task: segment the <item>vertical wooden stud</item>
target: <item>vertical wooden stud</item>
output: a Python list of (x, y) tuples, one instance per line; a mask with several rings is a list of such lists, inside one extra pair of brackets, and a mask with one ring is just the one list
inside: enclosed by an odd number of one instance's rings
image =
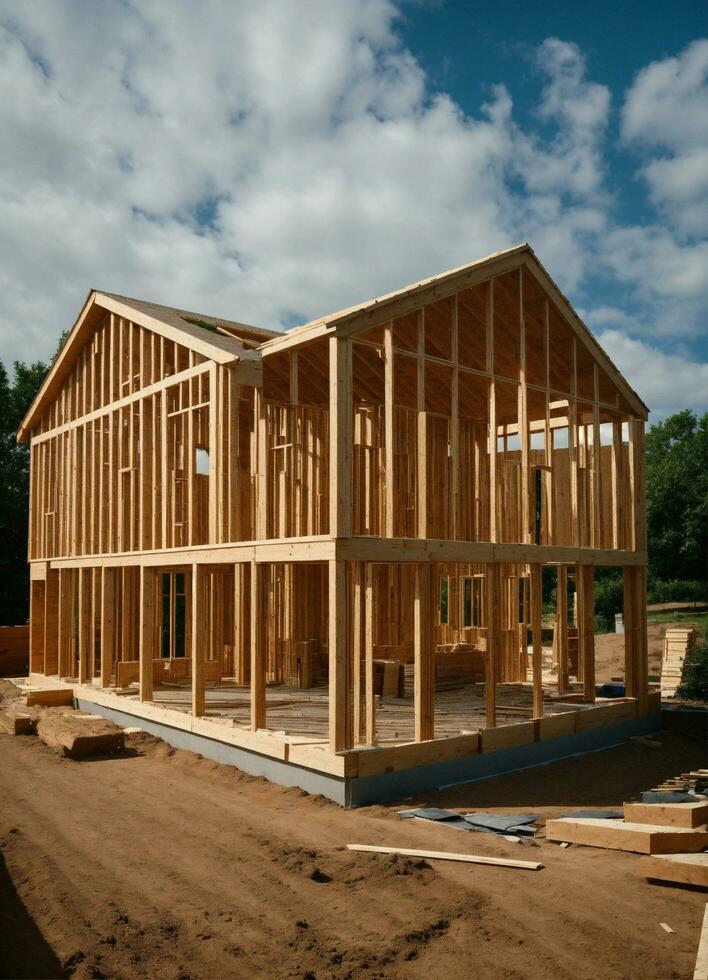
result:
[(414, 620), (414, 724), (416, 742), (434, 738), (434, 653), (432, 641), (431, 616), (431, 563), (416, 563), (415, 568)]

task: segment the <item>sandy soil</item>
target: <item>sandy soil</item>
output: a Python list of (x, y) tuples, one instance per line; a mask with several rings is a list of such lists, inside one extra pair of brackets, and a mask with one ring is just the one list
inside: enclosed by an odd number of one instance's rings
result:
[[(596, 673), (597, 683), (606, 683), (615, 678), (620, 678), (624, 681), (624, 636), (611, 633), (595, 635)], [(649, 622), (647, 635), (648, 641), (649, 675), (660, 675), (663, 646), (663, 638), (667, 623), (658, 624)]]
[[(284, 789), (169, 747), (146, 735), (135, 735), (122, 756), (78, 763), (57, 755), (35, 738), (0, 738), (0, 976), (101, 978), (415, 977), (604, 980), (662, 980), (691, 977), (706, 894), (648, 884), (638, 873), (636, 855), (578, 847), (562, 848), (542, 840), (537, 848), (396, 817), (394, 806), (348, 811), (298, 790)], [(661, 751), (634, 744), (426, 796), (412, 802), (516, 812), (533, 810), (545, 818), (581, 806), (612, 806), (688, 766), (705, 765), (705, 745), (667, 732)], [(346, 842), (376, 843), (538, 859), (546, 865), (539, 873), (348, 853)], [(658, 923), (668, 921), (676, 933), (666, 934)]]

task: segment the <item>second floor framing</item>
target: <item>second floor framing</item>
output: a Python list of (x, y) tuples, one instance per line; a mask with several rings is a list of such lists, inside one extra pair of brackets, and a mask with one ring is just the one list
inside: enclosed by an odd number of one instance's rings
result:
[(431, 539), (643, 551), (643, 427), (647, 411), (566, 304), (527, 245), (343, 313), (283, 334), (94, 292), (27, 420), (19, 437), (32, 440), (30, 559), (117, 554), (312, 536)]

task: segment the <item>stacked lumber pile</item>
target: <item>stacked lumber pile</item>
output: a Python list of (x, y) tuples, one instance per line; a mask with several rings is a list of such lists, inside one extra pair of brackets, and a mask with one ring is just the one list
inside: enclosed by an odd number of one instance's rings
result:
[(681, 682), (684, 662), (687, 656), (693, 652), (697, 635), (697, 628), (692, 625), (667, 628), (664, 640), (661, 675), (661, 697), (673, 697)]
[(460, 689), (467, 684), (483, 681), (485, 674), (485, 656), (484, 652), (470, 645), (464, 644), (441, 644), (436, 647), (434, 659), (435, 691), (440, 691)]
[(14, 736), (37, 735), (45, 744), (71, 758), (76, 759), (118, 751), (124, 748), (124, 732), (111, 721), (100, 716), (76, 710), (73, 706), (73, 691), (69, 689), (50, 689), (42, 691), (31, 691), (26, 695), (14, 685), (6, 681), (0, 688), (0, 733)]
[(659, 793), (673, 792), (682, 793), (688, 793), (703, 792), (708, 784), (708, 769), (701, 768), (696, 770), (685, 772), (675, 777), (671, 777), (652, 789), (650, 792)]
[(641, 853), (640, 872), (646, 878), (708, 888), (708, 816), (708, 798), (700, 790), (708, 784), (708, 770), (701, 769), (667, 781), (655, 789), (643, 794), (643, 801), (624, 803), (622, 819), (607, 819), (587, 817), (568, 817), (546, 822), (547, 840)]

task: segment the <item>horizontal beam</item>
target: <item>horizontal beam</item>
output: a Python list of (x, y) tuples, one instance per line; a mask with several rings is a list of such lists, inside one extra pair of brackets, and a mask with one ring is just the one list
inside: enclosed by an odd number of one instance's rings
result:
[[(335, 556), (335, 541), (327, 536), (315, 536), (308, 538), (240, 542), (221, 545), (209, 545), (141, 552), (128, 552), (87, 556), (65, 557), (53, 559), (49, 563), (52, 568), (111, 567), (139, 567), (143, 566), (160, 567), (186, 566), (194, 564), (229, 564), (255, 561), (259, 563), (277, 562), (306, 562), (332, 560)], [(38, 564), (46, 565), (45, 561)]]
[(104, 555), (65, 557), (31, 563), (38, 566), (37, 576), (41, 576), (48, 564), (51, 568), (170, 566), (255, 562), (266, 563), (329, 561), (336, 558), (355, 561), (388, 562), (423, 562), (427, 561), (483, 563), (504, 562), (510, 563), (573, 564), (614, 567), (643, 566), (647, 565), (647, 552), (635, 551), (521, 544), (461, 541), (434, 539), (356, 537), (335, 539), (325, 536), (314, 536), (309, 538), (273, 539), (265, 541), (251, 541), (220, 545)]

